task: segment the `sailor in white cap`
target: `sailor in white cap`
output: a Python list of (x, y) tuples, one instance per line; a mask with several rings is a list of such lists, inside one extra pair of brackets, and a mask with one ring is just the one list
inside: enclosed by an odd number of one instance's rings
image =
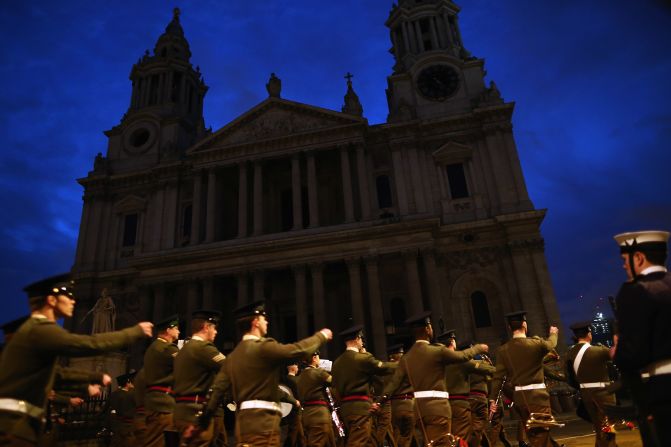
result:
[(671, 276), (665, 266), (669, 233), (664, 231), (641, 231), (615, 235), (629, 280), (621, 287), (616, 299), (616, 315), (618, 326), (618, 334), (614, 360), (631, 392), (638, 411), (639, 426), (644, 446), (671, 446), (671, 432), (663, 428), (663, 424), (671, 419), (671, 300)]

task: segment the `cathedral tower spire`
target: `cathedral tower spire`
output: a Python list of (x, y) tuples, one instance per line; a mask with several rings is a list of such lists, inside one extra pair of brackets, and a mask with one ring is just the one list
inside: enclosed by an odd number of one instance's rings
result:
[[(158, 39), (151, 55), (149, 50), (133, 65), (130, 75), (132, 90), (130, 105), (120, 124), (105, 133), (109, 138), (108, 158), (112, 167), (116, 166), (122, 170), (126, 170), (137, 167), (141, 168), (166, 160), (173, 160), (180, 157), (186, 149), (206, 135), (203, 117), (203, 100), (208, 89), (198, 67), (194, 68), (190, 63), (191, 52), (180, 21), (180, 9), (174, 8), (172, 19)], [(136, 161), (134, 163), (116, 162), (131, 157)]]

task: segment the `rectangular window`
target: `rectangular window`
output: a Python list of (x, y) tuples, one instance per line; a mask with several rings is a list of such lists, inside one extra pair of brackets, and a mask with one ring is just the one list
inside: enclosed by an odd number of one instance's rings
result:
[(451, 197), (453, 199), (469, 198), (469, 193), (465, 175), (464, 168), (462, 163), (447, 165), (446, 167)]
[(129, 214), (124, 217), (124, 221), (123, 242), (122, 247), (133, 247), (136, 243), (137, 234), (138, 214)]
[(183, 207), (182, 224), (182, 231), (181, 233), (183, 238), (189, 238), (191, 234), (192, 216), (192, 205), (190, 204)]

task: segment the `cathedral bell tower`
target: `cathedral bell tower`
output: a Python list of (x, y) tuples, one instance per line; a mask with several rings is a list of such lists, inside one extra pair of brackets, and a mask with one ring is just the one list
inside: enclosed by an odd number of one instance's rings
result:
[(392, 75), (388, 77), (387, 95), (389, 110), (388, 122), (396, 122), (436, 117), (471, 111), (487, 90), (484, 84), (484, 60), (473, 57), (465, 48), (459, 31), (458, 17), (459, 7), (450, 0), (399, 0), (398, 5), (394, 4), (385, 25), (390, 29), (392, 45), (391, 51), (395, 59)]
[(178, 160), (186, 149), (206, 135), (203, 117), (203, 99), (208, 89), (197, 66), (195, 70), (190, 63), (191, 52), (179, 19), (180, 11), (175, 7), (173, 18), (157, 41), (152, 54), (147, 50), (132, 68), (130, 75), (132, 90), (130, 105), (120, 124), (105, 133), (109, 140), (107, 159), (100, 159), (110, 173), (126, 172), (144, 169), (160, 163)]

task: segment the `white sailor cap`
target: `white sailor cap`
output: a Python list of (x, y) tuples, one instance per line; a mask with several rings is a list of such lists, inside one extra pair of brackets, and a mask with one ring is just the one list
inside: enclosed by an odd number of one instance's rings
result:
[(669, 239), (670, 233), (665, 231), (640, 231), (636, 232), (628, 232), (615, 235), (614, 238), (620, 247), (621, 253), (631, 253), (638, 250), (645, 250), (666, 251), (667, 245)]

